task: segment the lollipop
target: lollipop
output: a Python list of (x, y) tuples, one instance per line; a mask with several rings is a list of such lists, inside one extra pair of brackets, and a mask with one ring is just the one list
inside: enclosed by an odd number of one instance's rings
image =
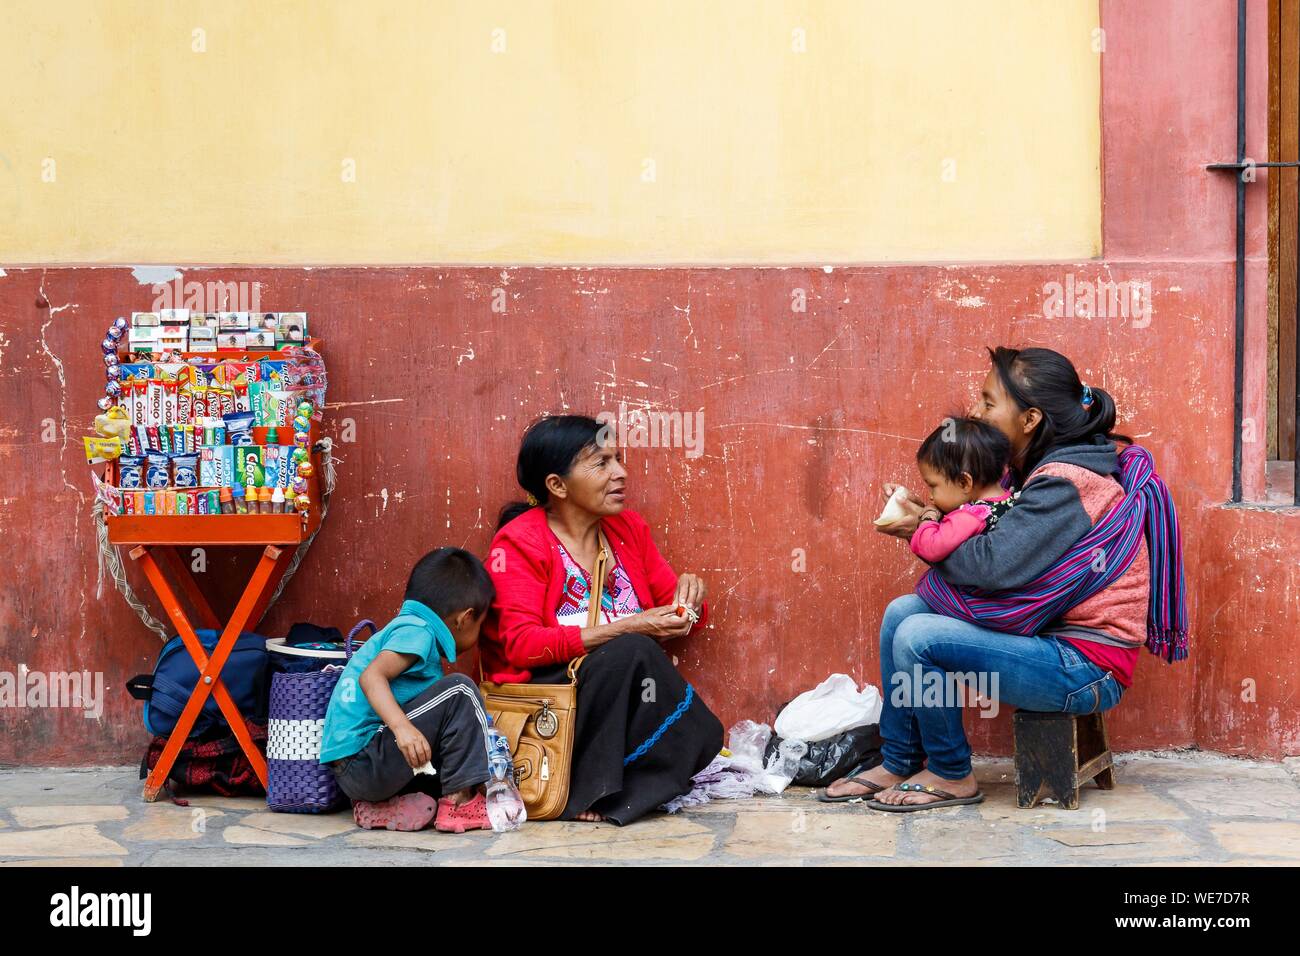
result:
[(119, 335), (127, 329), (128, 323), (126, 318), (119, 316), (114, 321), (113, 328), (119, 331)]
[(311, 440), (309, 433), (305, 432), (295, 432), (295, 445), (300, 449), (305, 451), (310, 446)]
[(310, 478), (314, 472), (314, 467), (310, 461), (305, 461), (298, 464), (297, 473), (301, 478)]
[(294, 479), (292, 487), (293, 493), (296, 495), (302, 495), (306, 494), (308, 488), (308, 484), (305, 477), (299, 477)]
[(298, 404), (296, 409), (297, 415), (309, 419), (312, 415), (314, 411), (314, 406), (310, 401), (304, 400)]
[(122, 389), (120, 382), (111, 380), (106, 383), (105, 388), (106, 394), (116, 399), (121, 395)]
[(311, 504), (311, 498), (306, 494), (299, 494), (295, 496), (294, 503), (297, 510), (301, 513), (305, 513), (309, 508)]
[(119, 365), (119, 359), (116, 353), (112, 353), (104, 354), (104, 362), (107, 367)]
[(298, 447), (294, 449), (293, 456), (294, 461), (300, 463), (304, 462), (308, 460), (308, 452), (306, 447)]
[(112, 337), (105, 337), (101, 343), (101, 348), (104, 353), (115, 353), (117, 349), (117, 343)]
[(106, 395), (107, 396), (102, 397), (97, 401), (97, 405), (102, 411), (106, 411), (112, 407), (115, 403), (113, 399)]
[(300, 415), (294, 418), (292, 424), (294, 430), (298, 432), (305, 432), (310, 430), (310, 420), (307, 418)]

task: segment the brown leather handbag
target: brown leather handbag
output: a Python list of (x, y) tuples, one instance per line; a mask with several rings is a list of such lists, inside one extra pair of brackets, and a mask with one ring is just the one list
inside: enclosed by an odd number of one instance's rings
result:
[[(528, 820), (552, 820), (562, 813), (568, 801), (577, 709), (577, 672), (586, 655), (573, 659), (568, 666), (568, 683), (558, 684), (481, 682), (480, 688), (486, 709), (497, 727), (509, 740), (514, 766), (515, 782), (525, 804)], [(601, 596), (612, 554), (602, 532), (594, 574), (594, 586), (589, 595), (588, 628), (598, 624)]]

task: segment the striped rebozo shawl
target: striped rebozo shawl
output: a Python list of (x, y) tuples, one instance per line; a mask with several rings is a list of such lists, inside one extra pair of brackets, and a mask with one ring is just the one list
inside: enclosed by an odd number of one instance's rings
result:
[(1149, 651), (1171, 663), (1188, 657), (1188, 632), (1182, 552), (1178, 521), (1168, 487), (1155, 471), (1151, 453), (1133, 444), (1119, 453), (1120, 481), (1126, 495), (1047, 571), (1021, 589), (996, 592), (950, 585), (932, 568), (919, 581), (915, 592), (936, 612), (994, 630), (1028, 636), (1035, 635), (1069, 609), (1105, 589), (1122, 576), (1140, 551), (1141, 535), (1146, 535), (1151, 572), (1146, 645)]

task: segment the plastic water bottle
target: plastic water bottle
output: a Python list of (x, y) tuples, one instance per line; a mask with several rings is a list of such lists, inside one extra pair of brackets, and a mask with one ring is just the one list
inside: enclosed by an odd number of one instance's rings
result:
[(510, 751), (508, 738), (494, 726), (489, 725), (487, 732), (488, 760), (490, 776), (486, 786), (486, 801), (488, 817), (494, 832), (507, 832), (518, 828), (527, 818), (524, 802), (514, 782), (513, 764)]

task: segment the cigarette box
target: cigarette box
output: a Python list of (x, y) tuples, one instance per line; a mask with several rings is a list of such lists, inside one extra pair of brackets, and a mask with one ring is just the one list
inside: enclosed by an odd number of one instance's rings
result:
[(128, 351), (137, 352), (152, 353), (160, 350), (158, 333), (159, 329), (155, 327), (144, 326), (131, 328), (128, 334)]
[(245, 341), (247, 333), (245, 332), (220, 330), (217, 336), (218, 349), (231, 350), (244, 350), (246, 347)]
[(159, 328), (157, 340), (159, 348), (163, 350), (187, 350), (189, 326), (164, 325)]
[(278, 318), (277, 339), (277, 345), (300, 345), (305, 344), (308, 329), (307, 320), (307, 314), (303, 312), (282, 312), (277, 314)]
[(165, 326), (188, 326), (190, 323), (190, 311), (187, 309), (165, 309), (158, 312), (159, 324)]
[(264, 330), (250, 330), (246, 336), (246, 348), (250, 350), (272, 350), (276, 347), (275, 335), (274, 331)]
[(156, 327), (160, 324), (158, 312), (133, 312), (131, 322), (132, 328)]
[(217, 350), (217, 332), (214, 328), (200, 327), (191, 327), (189, 334), (189, 350), (196, 352), (208, 352)]
[(248, 312), (220, 312), (218, 316), (218, 327), (220, 331), (248, 331), (250, 319)]
[(216, 313), (202, 313), (192, 312), (190, 315), (190, 325), (192, 329), (197, 328), (205, 328), (215, 330), (219, 328), (219, 315)]

